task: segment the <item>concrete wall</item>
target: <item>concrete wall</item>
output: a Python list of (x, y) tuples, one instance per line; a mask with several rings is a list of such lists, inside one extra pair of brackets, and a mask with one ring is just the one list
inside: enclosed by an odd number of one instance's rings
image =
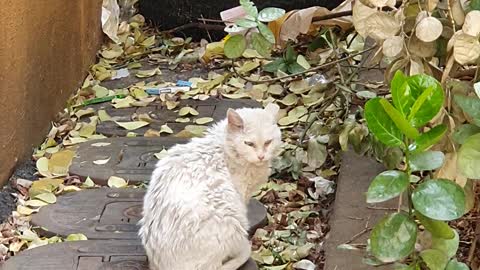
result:
[(0, 185), (6, 182), (17, 162), (24, 160), (31, 155), (33, 147), (40, 144), (48, 131), (50, 121), (54, 119), (55, 114), (64, 108), (66, 99), (71, 95), (82, 82), (90, 65), (94, 62), (96, 53), (102, 38), (100, 18), (102, 0), (2, 0), (0, 8), (0, 167)]

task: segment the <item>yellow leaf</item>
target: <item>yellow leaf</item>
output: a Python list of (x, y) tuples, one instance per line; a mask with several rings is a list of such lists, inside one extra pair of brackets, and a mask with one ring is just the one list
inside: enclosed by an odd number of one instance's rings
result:
[(95, 186), (95, 184), (90, 177), (87, 177), (85, 181), (84, 182), (83, 184), (82, 182), (82, 187), (91, 188)]
[(174, 121), (176, 122), (181, 123), (186, 123), (190, 122), (190, 118), (178, 118)]
[(62, 176), (67, 174), (68, 173), (68, 169), (70, 165), (75, 154), (75, 152), (70, 150), (63, 150), (52, 155), (48, 163), (48, 166), (49, 170), (52, 174)]
[(119, 177), (113, 176), (111, 176), (108, 180), (107, 184), (108, 184), (109, 187), (114, 188), (122, 188), (127, 186), (127, 183), (125, 179)]
[(53, 192), (58, 188), (60, 184), (62, 184), (64, 180), (62, 179), (52, 179), (44, 178), (46, 179), (41, 179), (33, 182), (32, 185), (29, 190), (29, 196), (32, 198), (41, 193), (49, 192)]
[(41, 207), (49, 204), (45, 202), (40, 200), (32, 199), (34, 200), (29, 200), (25, 202), (25, 206), (36, 207)]
[(149, 123), (144, 121), (133, 121), (131, 122), (114, 122), (118, 125), (127, 130), (135, 130), (145, 126), (149, 125)]
[(249, 97), (249, 95), (248, 94), (244, 92), (239, 92), (241, 93), (227, 94), (222, 93), (222, 97), (223, 96), (230, 99), (239, 99), (247, 97)]
[(199, 118), (195, 120), (195, 123), (200, 125), (204, 125), (204, 124), (212, 122), (214, 119), (210, 117), (201, 117), (203, 118)]
[(287, 106), (291, 106), (297, 103), (298, 99), (298, 97), (294, 94), (291, 93), (286, 96), (281, 100), (279, 100), (279, 102)]
[(17, 211), (19, 214), (27, 216), (32, 214), (35, 211), (32, 209), (24, 206), (18, 205), (17, 207)]
[(56, 202), (57, 200), (56, 196), (52, 193), (48, 192), (46, 193), (42, 193), (35, 196), (34, 199), (38, 199), (47, 203), (52, 204)]
[(88, 238), (83, 234), (77, 233), (79, 234), (72, 234), (68, 235), (66, 239), (64, 239), (68, 242), (73, 241), (81, 241), (88, 240)]
[(160, 132), (153, 129), (149, 129), (144, 133), (144, 137), (160, 137)]
[(161, 128), (159, 132), (161, 133), (165, 133), (172, 134), (173, 132), (173, 130), (166, 124), (165, 124), (161, 126)]
[(81, 118), (82, 116), (94, 114), (95, 113), (95, 109), (91, 108), (87, 108), (87, 109), (78, 110), (75, 114), (75, 115), (77, 118)]
[(52, 174), (49, 171), (49, 161), (46, 157), (42, 157), (36, 161), (36, 166), (38, 171), (41, 175), (48, 176)]
[(188, 107), (184, 107), (180, 109), (178, 114), (180, 115), (178, 116), (186, 116), (190, 114), (191, 115), (195, 116), (199, 114), (194, 108), (190, 107), (186, 106)]
[(146, 70), (140, 70), (134, 75), (137, 77), (142, 78), (151, 77), (157, 75), (161, 75), (162, 73), (160, 69), (158, 68), (154, 68), (156, 69)]

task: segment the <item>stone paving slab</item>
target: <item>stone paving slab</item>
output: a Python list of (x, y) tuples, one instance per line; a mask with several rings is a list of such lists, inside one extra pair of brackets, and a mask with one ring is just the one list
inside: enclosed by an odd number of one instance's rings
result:
[[(8, 260), (4, 265), (0, 265), (1, 270), (148, 270), (147, 257), (142, 245), (139, 241), (123, 240), (89, 240), (85, 241), (68, 242), (53, 244), (36, 248), (22, 252), (18, 255)], [(256, 270), (258, 269), (254, 261), (251, 259), (238, 270)]]
[[(222, 120), (226, 117), (226, 113), (229, 108), (236, 109), (247, 107), (261, 107), (261, 103), (248, 99), (239, 99), (235, 100), (214, 98), (213, 97), (203, 101), (190, 99), (181, 100), (177, 110), (169, 110), (159, 101), (155, 102), (148, 106), (144, 107), (118, 108), (114, 108), (111, 103), (107, 102), (88, 106), (84, 109), (92, 108), (96, 111), (101, 110), (105, 110), (109, 116), (116, 121), (121, 122), (125, 122), (134, 121), (134, 115), (147, 114), (152, 120), (150, 125), (131, 131), (142, 137), (148, 129), (152, 129), (159, 131), (162, 125), (167, 124), (173, 130), (174, 134), (178, 133), (188, 125), (193, 125), (196, 118), (209, 117), (213, 118), (215, 122)], [(129, 131), (119, 126), (114, 121), (106, 121), (98, 124), (96, 130), (97, 133), (102, 134), (108, 137), (125, 137)], [(176, 111), (186, 105), (195, 109), (200, 113), (196, 116), (188, 116), (191, 122), (185, 123), (179, 123), (174, 120), (180, 117)], [(88, 116), (84, 116), (79, 120), (89, 122)]]
[[(148, 182), (158, 160), (154, 155), (165, 149), (167, 149), (178, 143), (185, 143), (189, 140), (169, 137), (140, 137), (138, 138), (113, 138), (91, 141), (80, 144), (77, 149), (76, 154), (69, 169), (69, 174), (78, 176), (82, 179), (89, 177), (98, 184), (102, 185), (106, 185), (109, 178), (112, 176), (122, 177), (132, 183)], [(106, 164), (100, 165), (96, 165), (94, 161), (99, 160), (103, 160), (111, 158)], [(97, 146), (100, 143), (109, 143), (109, 145)]]
[[(98, 189), (70, 193), (60, 196), (55, 204), (42, 207), (39, 213), (34, 214), (32, 218), (32, 225), (39, 228), (42, 235), (50, 236), (59, 235), (64, 237), (70, 234), (79, 233), (86, 235), (88, 239), (96, 240), (101, 239), (138, 239), (138, 228), (137, 224), (141, 217), (142, 212), (143, 198), (145, 194), (145, 189), (119, 189), (102, 188)], [(266, 224), (267, 220), (267, 212), (264, 206), (256, 200), (252, 199), (249, 204), (248, 209), (248, 218), (251, 226), (249, 232), (252, 236), (256, 229)]]
[[(337, 184), (336, 198), (335, 200), (333, 214), (330, 218), (330, 225), (331, 229), (327, 238), (326, 245), (326, 260), (324, 270), (376, 270), (391, 269), (391, 266), (377, 267), (369, 266), (361, 262), (366, 251), (338, 250), (337, 246), (351, 240), (353, 236), (363, 231), (368, 221), (368, 227), (373, 227), (380, 219), (390, 212), (382, 210), (367, 209), (368, 206), (372, 206), (388, 208), (397, 208), (398, 200), (391, 200), (381, 204), (371, 205), (367, 204), (365, 194), (369, 186), (372, 179), (379, 173), (385, 170), (384, 166), (371, 158), (362, 156), (350, 151), (343, 154), (339, 178)], [(354, 243), (366, 243), (370, 232), (368, 232), (352, 242)]]

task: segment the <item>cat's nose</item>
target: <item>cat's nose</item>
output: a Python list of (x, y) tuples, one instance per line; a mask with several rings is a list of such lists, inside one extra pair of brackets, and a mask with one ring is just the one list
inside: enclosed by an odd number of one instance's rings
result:
[(261, 162), (265, 157), (265, 155), (263, 154), (260, 154), (259, 153), (258, 158)]

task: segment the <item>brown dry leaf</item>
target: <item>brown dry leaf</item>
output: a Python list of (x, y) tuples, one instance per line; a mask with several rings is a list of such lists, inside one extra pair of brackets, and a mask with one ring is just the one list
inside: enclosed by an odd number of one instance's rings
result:
[(398, 36), (394, 36), (394, 37), (387, 38), (384, 42), (382, 46), (383, 48), (383, 54), (388, 57), (395, 57), (401, 53), (403, 49), (404, 44), (404, 40), (402, 37)]
[(417, 38), (424, 42), (432, 42), (438, 39), (442, 33), (443, 29), (443, 25), (442, 24), (437, 18), (433, 17), (428, 17), (424, 18), (417, 24), (415, 34)]
[(480, 34), (480, 11), (478, 10), (472, 10), (466, 15), (464, 23), (462, 29), (465, 34), (476, 37)]
[(462, 65), (470, 64), (471, 63), (475, 63), (480, 55), (480, 43), (476, 37), (473, 37), (464, 33), (462, 33), (456, 37), (454, 45), (454, 57), (457, 62)]
[(427, 0), (427, 11), (431, 12), (432, 11), (437, 7), (439, 0)]
[(363, 4), (359, 1), (356, 1), (353, 6), (353, 14), (352, 16), (353, 22), (355, 29), (359, 34), (360, 35), (365, 38), (368, 36), (368, 30), (367, 20), (371, 15), (377, 13), (376, 9), (372, 8), (369, 7)]
[(426, 58), (434, 56), (437, 50), (437, 47), (435, 42), (424, 42), (419, 39), (414, 35), (412, 35), (408, 43), (409, 48), (409, 52), (417, 56)]
[(454, 20), (457, 25), (463, 25), (465, 20), (465, 12), (463, 8), (460, 0), (449, 0), (452, 13), (452, 15)]
[(367, 27), (367, 34), (376, 40), (384, 40), (391, 37), (395, 36), (399, 31), (401, 27), (400, 23), (398, 22), (396, 18), (386, 13), (378, 11), (368, 17), (365, 22)]
[(412, 57), (410, 60), (410, 70), (409, 75), (411, 76), (424, 73), (424, 66), (422, 61), (423, 60), (417, 57)]

